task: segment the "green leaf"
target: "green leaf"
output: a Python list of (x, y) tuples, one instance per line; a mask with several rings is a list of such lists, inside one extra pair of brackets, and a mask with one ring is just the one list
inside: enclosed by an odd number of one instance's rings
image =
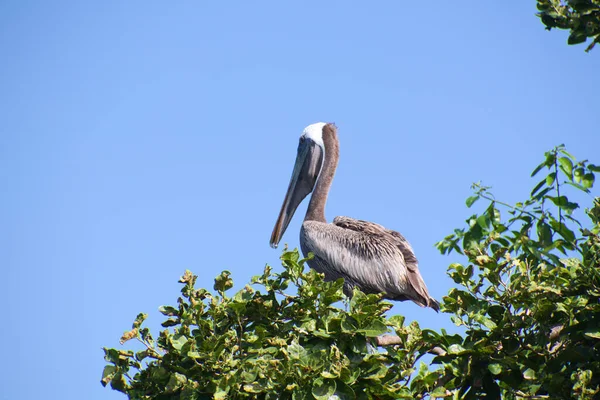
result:
[(499, 375), (502, 371), (502, 365), (500, 364), (494, 363), (488, 365), (488, 370), (494, 375)]
[(550, 200), (557, 206), (562, 206), (568, 203), (568, 200), (566, 196), (552, 197), (554, 196), (546, 196), (546, 198)]
[(341, 325), (342, 332), (347, 333), (355, 333), (358, 328), (358, 322), (352, 317), (348, 315), (345, 315), (342, 320)]
[(150, 353), (148, 349), (144, 349), (146, 350), (139, 351), (135, 353), (135, 358), (137, 361), (141, 361), (148, 357)]
[(253, 383), (245, 384), (243, 386), (243, 390), (248, 393), (254, 393), (254, 394), (263, 392), (264, 390), (263, 386), (258, 383), (254, 382)]
[(565, 149), (564, 148), (564, 144), (561, 144), (559, 147), (560, 154), (561, 153), (565, 155), (572, 160), (575, 160), (575, 157)]
[(336, 388), (336, 384), (334, 380), (318, 378), (313, 381), (312, 392), (313, 396), (318, 400), (328, 400), (335, 392)]
[(177, 334), (170, 338), (170, 340), (172, 345), (176, 350), (181, 350), (182, 347), (187, 343), (188, 339), (185, 335)]
[(401, 315), (395, 315), (391, 317), (390, 317), (388, 321), (389, 322), (394, 326), (394, 327), (399, 329), (403, 327), (405, 319), (405, 317)]
[(560, 157), (558, 160), (563, 171), (570, 178), (572, 177), (573, 173), (573, 164), (571, 160), (569, 158), (565, 157)]
[(466, 202), (466, 205), (469, 209), (478, 199), (479, 201), (480, 196), (479, 195), (475, 195), (467, 198), (465, 204)]
[(477, 224), (483, 229), (485, 230), (489, 228), (491, 222), (489, 218), (486, 214), (481, 214), (476, 220)]
[(544, 179), (537, 184), (532, 191), (531, 190), (530, 196), (534, 196), (538, 190), (539, 190), (546, 184), (546, 180)]
[(587, 189), (592, 188), (595, 180), (595, 176), (594, 173), (585, 173), (581, 181), (582, 185)]
[(374, 320), (368, 327), (356, 330), (358, 331), (356, 332), (363, 333), (368, 337), (375, 337), (379, 336), (388, 332), (388, 327), (383, 322), (379, 320)]
[(583, 168), (580, 167), (574, 170), (574, 179), (576, 183), (580, 183), (585, 171)]
[(460, 354), (465, 352), (466, 350), (459, 344), (452, 344), (452, 345), (448, 347), (448, 353), (451, 354)]
[(233, 287), (233, 281), (230, 277), (231, 273), (228, 271), (223, 271), (220, 275), (215, 278), (214, 289), (215, 290), (222, 293)]
[(550, 200), (557, 206), (565, 210), (570, 214), (576, 209), (579, 207), (577, 203), (570, 202), (566, 196), (560, 196), (556, 197), (550, 196), (546, 196), (546, 198)]
[(533, 380), (536, 378), (536, 374), (534, 370), (530, 368), (527, 368), (523, 373), (523, 377), (528, 380)]
[[(538, 201), (542, 198), (548, 193), (554, 189), (551, 187), (546, 187), (538, 193), (533, 198), (533, 200)], [(543, 183), (544, 183), (544, 181), (540, 182)], [(566, 182), (569, 183), (571, 182)]]
[(585, 42), (587, 40), (587, 36), (583, 30), (583, 32), (579, 31), (572, 31), (568, 38), (567, 42), (569, 45), (573, 45)]
[(226, 400), (228, 397), (228, 392), (218, 387), (213, 396), (213, 398), (215, 400)]
[(575, 240), (575, 235), (564, 223), (556, 221), (557, 220), (551, 219), (550, 224), (554, 230), (566, 240), (569, 242), (574, 242)]
[(194, 359), (198, 359), (202, 357), (202, 356), (199, 352), (195, 351), (189, 351), (187, 354), (187, 356)]
[(495, 329), (498, 326), (491, 319), (485, 316), (478, 314), (474, 317), (475, 320), (483, 325), (487, 328), (491, 330)]
[(119, 373), (117, 373), (110, 382), (111, 388), (114, 390), (119, 391), (123, 393), (126, 393), (127, 383), (123, 374)]
[(585, 336), (590, 337), (596, 339), (600, 339), (600, 330), (598, 331), (589, 331), (585, 332)]
[(546, 180), (546, 184), (547, 186), (551, 186), (554, 184), (556, 176), (556, 172), (553, 172), (548, 175), (547, 174)]
[(439, 398), (443, 398), (447, 397), (447, 391), (445, 387), (441, 386), (440, 387), (436, 387), (431, 393), (430, 395), (432, 399)]
[(534, 396), (537, 392), (541, 386), (542, 385), (536, 384), (530, 384), (527, 391), (531, 396)]
[(289, 261), (292, 263), (297, 263), (299, 260), (299, 254), (296, 248), (295, 250), (291, 251), (284, 251), (281, 257), (279, 258), (283, 261)]
[(537, 230), (538, 238), (542, 246), (546, 247), (551, 245), (552, 243), (552, 231), (549, 225), (543, 221), (541, 219), (537, 224)]
[(340, 380), (336, 380), (336, 389), (333, 397), (332, 395), (332, 400), (347, 400), (356, 399), (357, 397), (353, 389), (347, 384)]
[(294, 340), (287, 348), (288, 353), (291, 359), (299, 360), (304, 357), (305, 357), (307, 353), (305, 349), (295, 341)]
[(384, 378), (387, 374), (389, 369), (387, 366), (383, 365), (375, 365), (371, 368), (365, 372), (366, 376), (364, 376), (364, 379), (370, 379), (368, 380), (378, 381)]
[(178, 389), (182, 388), (187, 382), (187, 377), (184, 375), (180, 373), (174, 372), (176, 373), (171, 374), (170, 378), (165, 388), (165, 391), (173, 393), (174, 392)]
[(159, 308), (159, 312), (164, 315), (167, 316), (178, 316), (178, 311), (175, 307), (169, 306), (160, 306)]
[(147, 314), (143, 313), (139, 313), (136, 318), (133, 324), (132, 328), (134, 328), (135, 329), (140, 327), (147, 317)]
[(580, 190), (584, 192), (589, 193), (589, 189), (586, 188), (580, 184), (574, 182), (566, 181), (565, 183)]
[[(537, 166), (533, 171), (530, 176), (533, 177), (541, 170), (545, 167), (549, 165), (548, 162), (548, 158), (547, 160)], [(550, 162), (550, 166), (553, 162), (553, 160), (551, 164)]]
[(165, 327), (169, 327), (178, 325), (180, 323), (178, 319), (174, 319), (170, 318), (161, 323), (162, 326)]
[[(192, 386), (188, 385), (186, 385), (181, 392), (179, 399), (180, 400), (200, 400), (199, 394), (197, 390)], [(204, 397), (201, 398), (204, 399)]]
[(114, 375), (117, 370), (117, 367), (113, 365), (108, 365), (104, 367), (104, 368), (101, 381), (102, 385), (105, 386), (111, 381)]
[(366, 295), (361, 291), (358, 288), (354, 287), (352, 296), (350, 300), (350, 304), (349, 304), (351, 312), (357, 312), (365, 301), (366, 297)]

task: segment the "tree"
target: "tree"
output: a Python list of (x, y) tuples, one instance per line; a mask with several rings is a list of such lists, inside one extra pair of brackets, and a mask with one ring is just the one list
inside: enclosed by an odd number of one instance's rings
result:
[(588, 53), (596, 44), (600, 42), (600, 0), (537, 0), (538, 15), (548, 30), (555, 28), (569, 30), (570, 34), (568, 40), (568, 44), (572, 45), (586, 42), (588, 38), (592, 39), (591, 44), (585, 49)]
[[(476, 398), (484, 394), (497, 398), (500, 393), (505, 399), (522, 398), (592, 398), (599, 393), (600, 373), (600, 199), (595, 198), (591, 209), (585, 211), (591, 220), (587, 227), (572, 216), (580, 206), (567, 197), (567, 188), (588, 194), (600, 168), (584, 161), (578, 162), (561, 146), (546, 154), (545, 160), (533, 172), (532, 177), (547, 169), (548, 174), (534, 187), (528, 200), (512, 206), (495, 200), (485, 187), (475, 184), (476, 194), (467, 200), (468, 207), (481, 198), (490, 203), (483, 213), (467, 219), (468, 228), (456, 231), (437, 245), (443, 253), (456, 251), (468, 257), (468, 265), (452, 264), (449, 268), (450, 275), (463, 289), (452, 289), (444, 301), (445, 311), (453, 312), (455, 322), (467, 328), (463, 343), (444, 358), (438, 358), (445, 370), (444, 379), (455, 379), (453, 387), (466, 394), (473, 393)], [(510, 219), (502, 219), (498, 207), (507, 208)]]
[[(476, 183), (474, 195), (465, 202), (471, 208), (477, 201), (486, 202), (482, 212), (468, 217), (466, 225), (436, 244), (443, 254), (453, 253), (465, 258), (464, 264), (452, 263), (447, 271), (458, 286), (443, 297), (442, 312), (451, 313), (454, 322), (465, 329), (462, 335), (423, 329), (416, 322), (406, 323), (402, 316), (385, 316), (392, 304), (356, 290), (350, 300), (343, 300), (342, 281), (324, 282), (321, 275), (307, 268), (296, 250), (282, 252), (283, 271), (277, 274), (269, 266), (246, 287), (234, 294), (228, 293), (234, 284), (226, 270), (215, 279), (214, 292), (195, 288), (196, 277), (188, 270), (180, 280), (183, 286), (177, 306), (164, 306), (159, 309), (167, 318), (156, 341), (142, 324), (146, 316), (141, 313), (120, 341), (137, 340), (145, 346), (139, 351), (105, 348), (106, 365), (101, 382), (127, 394), (130, 399), (235, 399), (239, 398), (346, 399), (446, 398), (459, 399), (595, 398), (600, 391), (600, 199), (588, 197), (600, 167), (574, 158), (561, 145), (548, 153), (532, 175), (548, 171), (525, 202), (511, 205), (495, 200), (488, 188)], [(571, 192), (581, 192), (593, 204), (585, 212), (590, 221), (582, 224), (574, 217), (579, 208)], [(428, 353), (435, 355), (429, 363), (416, 364)]]

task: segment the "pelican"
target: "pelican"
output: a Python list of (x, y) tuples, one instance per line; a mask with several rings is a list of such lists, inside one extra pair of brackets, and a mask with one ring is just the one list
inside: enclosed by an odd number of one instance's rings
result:
[(303, 254), (313, 253), (314, 257), (308, 261), (310, 267), (323, 274), (328, 281), (344, 277), (344, 293), (350, 297), (355, 286), (366, 294), (381, 293), (384, 298), (400, 301), (410, 300), (422, 307), (430, 307), (439, 312), (439, 303), (430, 296), (418, 268), (418, 262), (411, 246), (401, 234), (375, 223), (339, 216), (334, 219), (332, 224), (326, 222), (325, 207), (328, 195), (336, 170), (339, 158), (339, 143), (337, 135), (337, 128), (334, 124), (319, 122), (306, 127), (300, 138), (295, 165), (286, 195), (270, 239), (271, 247), (276, 248), (287, 228), (298, 206), (308, 194), (312, 193), (306, 214), (300, 232), (300, 243)]

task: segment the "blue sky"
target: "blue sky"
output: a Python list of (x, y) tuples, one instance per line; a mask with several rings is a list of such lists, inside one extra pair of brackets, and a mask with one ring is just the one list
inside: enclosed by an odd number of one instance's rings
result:
[[(600, 48), (586, 55), (582, 46), (568, 47), (564, 32), (546, 32), (535, 16), (535, 1), (499, 3), (473, 2), (377, 2), (198, 2), (194, 1), (4, 2), (0, 5), (0, 108), (0, 175), (3, 188), (0, 204), (3, 324), (0, 334), (5, 361), (0, 368), (0, 398), (120, 399), (125, 397), (100, 386), (103, 346), (115, 346), (138, 312), (149, 312), (149, 326), (156, 329), (162, 320), (157, 307), (174, 303), (179, 293), (178, 277), (188, 268), (199, 275), (199, 286), (212, 287), (213, 279), (222, 269), (230, 269), (239, 288), (268, 263), (279, 268), (279, 252), (267, 244), (291, 173), (299, 135), (305, 126), (321, 120), (338, 124), (342, 158), (327, 208), (328, 219), (340, 214), (373, 221), (404, 233), (414, 247), (431, 293), (439, 300), (454, 284), (445, 274), (447, 264), (460, 259), (440, 256), (432, 245), (460, 225), (471, 212), (463, 206), (473, 180), (492, 185), (497, 196), (510, 202), (526, 198), (534, 182), (527, 177), (545, 151), (563, 142), (574, 155), (600, 162), (600, 141), (597, 97), (600, 87)], [(401, 302), (392, 309), (430, 328), (452, 327), (448, 316)], [(282, 241), (295, 248), (305, 206), (300, 208)]]

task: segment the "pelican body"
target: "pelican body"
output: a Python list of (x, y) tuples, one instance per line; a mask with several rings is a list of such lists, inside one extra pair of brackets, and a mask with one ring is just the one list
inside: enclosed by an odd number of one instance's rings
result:
[(401, 301), (410, 300), (423, 307), (431, 307), (438, 312), (440, 304), (429, 295), (427, 288), (419, 272), (417, 259), (408, 241), (398, 232), (389, 230), (378, 224), (346, 217), (336, 217), (330, 225), (325, 218), (325, 207), (328, 195), (339, 160), (339, 144), (336, 125), (329, 123), (318, 123), (307, 126), (301, 135), (295, 164), (288, 189), (271, 237), (270, 244), (276, 249), (298, 206), (308, 194), (312, 193), (307, 211), (300, 233), (300, 243), (303, 254), (313, 253), (314, 257), (308, 261), (310, 267), (325, 275), (325, 280), (334, 280), (344, 277), (344, 293), (350, 297), (355, 286), (365, 293), (382, 293), (384, 298)]

